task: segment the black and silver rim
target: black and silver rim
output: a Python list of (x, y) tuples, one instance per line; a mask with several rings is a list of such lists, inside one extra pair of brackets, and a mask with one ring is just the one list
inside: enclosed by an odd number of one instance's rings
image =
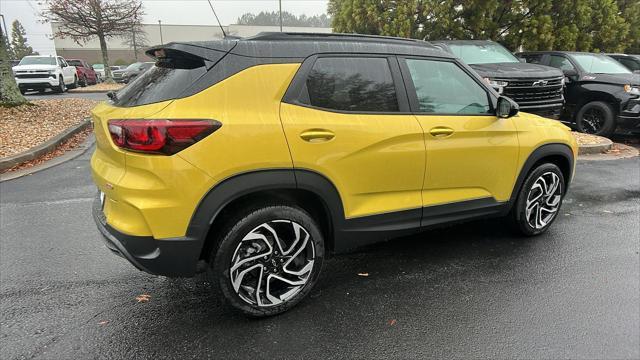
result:
[(266, 307), (282, 304), (296, 296), (310, 280), (315, 260), (315, 245), (308, 231), (298, 223), (288, 220), (273, 220), (258, 226), (245, 235), (236, 248), (233, 254), (229, 271), (232, 288), (242, 300), (253, 306)]
[(537, 178), (530, 189), (526, 200), (525, 215), (527, 223), (533, 228), (538, 230), (547, 226), (556, 216), (559, 209), (562, 197), (562, 184), (558, 175), (552, 172), (546, 172)]
[(606, 119), (604, 112), (600, 109), (596, 108), (588, 108), (584, 113), (582, 117), (582, 126), (583, 132), (591, 134), (595, 134), (599, 132), (605, 125)]

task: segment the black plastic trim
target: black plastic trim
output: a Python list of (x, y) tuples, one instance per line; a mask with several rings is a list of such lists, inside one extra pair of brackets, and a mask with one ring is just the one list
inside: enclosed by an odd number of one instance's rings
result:
[(569, 173), (565, 179), (565, 195), (568, 190), (573, 176), (575, 161), (573, 153), (571, 149), (568, 145), (556, 143), (544, 144), (534, 150), (529, 156), (520, 170), (513, 189), (509, 202), (509, 206), (506, 210), (507, 213), (516, 201), (519, 192), (524, 181), (536, 163), (545, 157), (554, 156), (560, 156), (566, 160)]
[(115, 229), (107, 223), (101, 208), (101, 201), (97, 195), (94, 200), (92, 212), (96, 225), (102, 236), (106, 246), (114, 253), (124, 258), (137, 268), (150, 274), (174, 277), (190, 277), (196, 273), (196, 267), (201, 248), (201, 242), (197, 239), (187, 237), (157, 240), (151, 236), (134, 236), (125, 234)]

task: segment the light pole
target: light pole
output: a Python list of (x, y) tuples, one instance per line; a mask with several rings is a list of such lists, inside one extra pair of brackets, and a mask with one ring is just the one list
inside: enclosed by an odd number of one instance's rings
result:
[(163, 39), (162, 29), (161, 20), (158, 20), (160, 35), (161, 41), (161, 45), (163, 45), (164, 44)]
[(279, 0), (279, 18), (280, 32), (283, 32), (283, 28), (282, 13), (282, 0)]

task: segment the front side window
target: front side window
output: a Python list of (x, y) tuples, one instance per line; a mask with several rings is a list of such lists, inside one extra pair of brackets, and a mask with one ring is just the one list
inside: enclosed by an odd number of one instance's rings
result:
[(450, 62), (416, 59), (406, 59), (407, 66), (416, 91), (419, 111), (425, 113), (454, 114), (473, 114), (486, 115), (492, 113), (488, 95), (485, 89), (454, 63)]
[(538, 64), (542, 64), (542, 59), (543, 55), (541, 54), (528, 54), (524, 55), (521, 55), (519, 56), (525, 59), (527, 63)]
[(302, 95), (299, 102), (313, 106), (332, 110), (362, 112), (395, 112), (399, 110), (396, 91), (390, 68), (386, 58), (325, 57), (317, 59), (306, 80)]
[(580, 54), (571, 54), (572, 58), (587, 72), (596, 74), (600, 73), (605, 74), (631, 74), (632, 72), (615, 60), (605, 55), (582, 53)]
[(563, 56), (555, 55), (550, 55), (549, 63), (549, 67), (550, 66), (563, 70), (570, 70), (574, 69), (574, 67), (568, 59)]

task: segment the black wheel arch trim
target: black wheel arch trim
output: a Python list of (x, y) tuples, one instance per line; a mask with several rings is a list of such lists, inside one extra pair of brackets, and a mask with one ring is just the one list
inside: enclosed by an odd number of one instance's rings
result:
[(567, 169), (568, 173), (563, 175), (568, 175), (565, 179), (565, 194), (569, 187), (569, 185), (573, 176), (575, 160), (572, 149), (566, 144), (560, 143), (548, 143), (537, 147), (529, 156), (520, 170), (512, 191), (511, 196), (508, 202), (508, 207), (507, 212), (509, 211), (517, 199), (520, 190), (526, 178), (536, 163), (545, 158), (554, 156), (561, 157), (567, 161)]

